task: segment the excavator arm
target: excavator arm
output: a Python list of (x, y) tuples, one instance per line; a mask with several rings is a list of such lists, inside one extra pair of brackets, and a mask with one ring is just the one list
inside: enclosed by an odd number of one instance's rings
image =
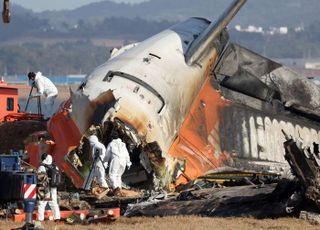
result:
[(9, 4), (10, 6), (9, 0), (3, 0), (3, 5), (2, 18), (4, 23), (9, 23), (10, 21), (10, 9)]

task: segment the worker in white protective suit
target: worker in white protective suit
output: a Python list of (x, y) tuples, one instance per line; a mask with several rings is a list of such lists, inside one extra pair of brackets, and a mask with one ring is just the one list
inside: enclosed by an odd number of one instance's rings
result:
[(106, 149), (104, 145), (100, 142), (99, 141), (96, 135), (90, 135), (88, 139), (90, 143), (91, 147), (91, 152), (93, 160), (94, 161), (92, 167), (91, 171), (89, 175), (85, 184), (85, 188), (86, 190), (90, 190), (92, 182), (95, 178), (101, 187), (108, 189), (108, 185), (105, 178), (105, 168), (107, 168), (107, 163), (105, 160), (106, 153)]
[(56, 87), (52, 82), (51, 80), (44, 76), (43, 76), (41, 72), (33, 73), (35, 72), (29, 72), (28, 75), (29, 80), (33, 80), (34, 85), (37, 89), (37, 93), (32, 95), (31, 96), (31, 97), (35, 97), (43, 95), (45, 96), (44, 109), (44, 119), (47, 120), (53, 115), (54, 102), (58, 94), (58, 91)]
[(119, 134), (117, 132), (113, 132), (112, 136), (113, 140), (108, 144), (106, 152), (106, 162), (110, 162), (109, 169), (109, 178), (111, 182), (115, 197), (116, 196), (122, 196), (121, 187), (122, 189), (122, 176), (125, 171), (126, 167), (129, 169), (131, 167), (132, 163), (131, 163), (129, 154), (125, 143), (119, 138)]
[[(45, 195), (45, 197), (43, 200), (39, 200), (38, 205), (38, 220), (43, 222), (44, 218), (44, 214), (47, 203), (48, 203), (50, 207), (54, 214), (54, 220), (59, 222), (60, 218), (60, 211), (57, 199), (57, 188), (55, 187), (49, 187), (48, 191)], [(38, 169), (38, 173), (47, 173), (46, 165), (47, 166), (52, 166), (53, 162), (52, 156), (51, 155), (43, 154), (42, 159), (42, 163)]]

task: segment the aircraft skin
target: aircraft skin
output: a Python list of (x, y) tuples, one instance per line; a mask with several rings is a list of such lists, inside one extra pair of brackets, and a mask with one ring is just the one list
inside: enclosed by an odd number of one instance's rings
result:
[(310, 141), (318, 139), (319, 126), (281, 115), (277, 115), (278, 111), (265, 110), (267, 102), (221, 87), (214, 83), (217, 66), (228, 45), (228, 34), (224, 28), (246, 1), (236, 0), (223, 15), (222, 20), (217, 20), (216, 24), (202, 18), (191, 18), (168, 29), (140, 43), (130, 45), (113, 51), (109, 60), (89, 74), (76, 92), (71, 92), (71, 99), (64, 104), (48, 123), (48, 130), (55, 143), (52, 154), (59, 167), (70, 177), (76, 187), (82, 188), (89, 173), (72, 164), (69, 156), (75, 150), (81, 158), (88, 159), (91, 151), (85, 151), (84, 142), (94, 126), (99, 126), (101, 141), (107, 145), (112, 130), (117, 129), (127, 144), (133, 164), (132, 169), (124, 175), (124, 181), (132, 185), (147, 182), (155, 188), (173, 189), (178, 185), (186, 183), (210, 172), (241, 170), (283, 172), (287, 165), (281, 152), (284, 153), (281, 128), (296, 136), (301, 135)]
[[(198, 65), (190, 66), (185, 63), (185, 53), (194, 38), (206, 29), (209, 23), (206, 19), (192, 18), (158, 34), (122, 53), (113, 55), (107, 62), (94, 70), (85, 81), (85, 86), (77, 92), (81, 98), (72, 97), (72, 116), (82, 135), (89, 127), (91, 118), (87, 116), (88, 112), (84, 114), (80, 110), (88, 111), (93, 101), (100, 97), (107, 91), (111, 90), (114, 97), (117, 101), (114, 111), (108, 113), (108, 117), (103, 118), (107, 120), (119, 119), (135, 129), (139, 138), (143, 139), (144, 144), (157, 142), (162, 153), (159, 162), (162, 158), (166, 159), (162, 168), (161, 181), (163, 185), (169, 185), (175, 166), (180, 159), (170, 157), (169, 150), (174, 142), (195, 98), (199, 92), (205, 80), (208, 76), (219, 54), (214, 47), (201, 61)], [(118, 71), (134, 77), (134, 79), (129, 79), (116, 74)], [(109, 72), (115, 73), (110, 82), (105, 78)], [(89, 99), (89, 104), (85, 103), (85, 97)]]

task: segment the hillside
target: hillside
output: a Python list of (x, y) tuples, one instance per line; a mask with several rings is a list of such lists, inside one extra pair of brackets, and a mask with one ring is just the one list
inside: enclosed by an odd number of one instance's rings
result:
[[(231, 1), (221, 0), (152, 0), (138, 4), (133, 5), (121, 3), (116, 3), (107, 0), (94, 3), (69, 11), (49, 11), (38, 14), (39, 17), (46, 19), (55, 24), (58, 24), (63, 22), (74, 23), (80, 19), (94, 23), (102, 20), (107, 17), (120, 17), (133, 18), (137, 17), (150, 20), (160, 20), (179, 21), (192, 16), (199, 16), (214, 19), (220, 14)], [(290, 27), (301, 25), (307, 25), (314, 21), (318, 16), (318, 12), (320, 8), (320, 1), (316, 0), (267, 0), (249, 0), (235, 19), (233, 23), (244, 25), (254, 24), (265, 27), (286, 25)]]
[[(213, 15), (219, 15), (229, 2), (225, 0), (153, 0), (137, 5), (119, 4), (107, 1), (88, 5), (71, 11), (55, 11), (38, 14), (18, 6), (12, 6), (12, 21), (9, 25), (0, 23), (0, 75), (6, 73), (11, 74), (24, 73), (31, 69), (40, 69), (45, 73), (66, 74), (88, 73), (96, 66), (102, 63), (106, 60), (110, 48), (137, 41), (141, 41), (169, 27), (177, 21), (190, 16), (200, 16), (209, 17)], [(317, 15), (320, 1), (312, 0), (280, 0), (275, 4), (275, 0), (264, 1), (260, 0), (249, 0), (247, 4), (236, 18), (233, 23), (239, 23), (244, 26), (251, 24), (267, 27), (272, 25), (277, 26), (284, 25), (290, 27), (287, 34), (283, 35), (279, 34), (273, 35), (258, 33), (249, 33), (236, 31), (233, 26), (229, 27), (231, 40), (268, 57), (277, 58), (320, 58), (320, 22)], [(304, 31), (296, 32), (291, 27), (304, 24)], [(303, 5), (302, 2), (309, 2)]]

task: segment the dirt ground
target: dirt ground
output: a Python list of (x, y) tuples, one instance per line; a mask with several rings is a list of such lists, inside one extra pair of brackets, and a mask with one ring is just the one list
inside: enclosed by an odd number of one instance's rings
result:
[[(73, 226), (63, 225), (56, 225), (53, 223), (45, 223), (44, 225), (46, 230), (71, 230), (76, 228), (78, 230), (99, 230), (110, 229), (117, 230), (140, 229), (160, 229), (189, 230), (202, 229), (235, 230), (293, 230), (297, 229), (302, 230), (320, 229), (320, 225), (312, 225), (302, 220), (291, 218), (269, 219), (260, 220), (249, 218), (217, 218), (195, 217), (168, 217), (162, 218), (158, 217), (152, 218), (145, 218), (141, 217), (137, 218), (121, 218), (112, 224), (106, 225)], [(8, 222), (0, 221), (0, 230), (8, 230), (8, 229), (22, 226), (19, 224)]]

